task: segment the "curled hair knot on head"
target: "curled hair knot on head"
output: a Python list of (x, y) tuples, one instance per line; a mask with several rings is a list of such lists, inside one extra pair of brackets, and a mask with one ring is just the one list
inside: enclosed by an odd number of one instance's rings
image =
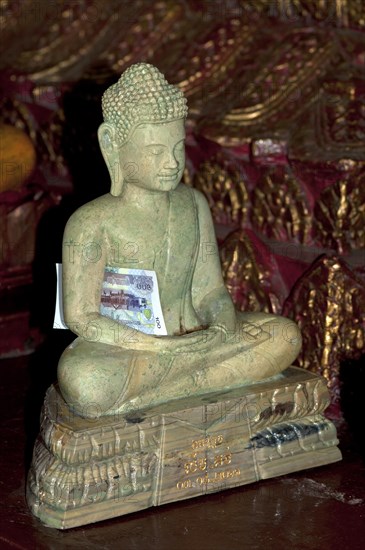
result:
[(119, 145), (123, 145), (129, 138), (136, 126), (143, 123), (155, 123), (168, 122), (187, 117), (187, 102), (180, 89), (168, 83), (160, 71), (152, 65), (145, 63), (137, 63), (128, 68), (122, 75), (119, 80), (105, 91), (102, 98), (102, 108), (104, 121), (113, 125), (116, 129)]

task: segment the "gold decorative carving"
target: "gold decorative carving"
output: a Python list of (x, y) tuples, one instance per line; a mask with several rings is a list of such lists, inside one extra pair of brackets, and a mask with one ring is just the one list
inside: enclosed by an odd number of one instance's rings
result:
[(323, 34), (301, 30), (283, 30), (286, 38), (272, 45), (269, 60), (266, 51), (262, 51), (262, 56), (257, 54), (256, 66), (252, 72), (248, 71), (238, 77), (235, 100), (231, 110), (227, 110), (226, 96), (221, 99), (221, 108), (214, 118), (210, 117), (199, 124), (200, 131), (207, 137), (227, 146), (237, 145), (241, 142), (243, 131), (245, 136), (258, 137), (268, 135), (266, 128), (270, 127), (270, 135), (286, 137), (291, 126), (294, 130), (295, 119), (318, 97), (318, 76), (324, 75), (331, 59), (335, 54), (335, 46), (331, 40)]
[[(185, 68), (179, 74), (185, 74), (185, 78), (180, 81), (179, 85), (189, 99), (189, 111), (192, 116), (204, 115), (211, 119), (222, 115), (236, 101), (236, 96), (242, 93), (240, 85), (237, 79), (237, 65), (248, 63), (251, 56), (251, 50), (258, 27), (259, 21), (252, 21), (250, 25), (244, 20), (240, 21), (234, 17), (228, 17), (224, 22), (214, 26), (210, 32), (203, 33), (201, 37), (197, 36), (192, 45), (191, 58), (196, 61), (191, 65), (184, 63)], [(209, 31), (209, 22), (205, 29)]]
[[(266, 0), (256, 0), (254, 4), (250, 4), (250, 11), (255, 11), (273, 18), (277, 18), (284, 22), (300, 24), (304, 26), (318, 23), (322, 23), (329, 27), (345, 27), (365, 28), (364, 4), (362, 0), (332, 0), (328, 2), (324, 2), (320, 0), (312, 0), (309, 2), (306, 0), (272, 0), (269, 2)], [(240, 0), (240, 5), (244, 11), (246, 3), (245, 0)]]
[[(341, 158), (345, 157), (357, 159), (365, 159), (365, 154), (364, 150), (365, 134), (364, 91), (365, 82), (364, 73), (357, 75), (353, 67), (346, 66), (339, 69), (338, 80), (324, 82), (319, 99), (316, 105), (316, 140), (321, 148), (325, 149), (328, 157)], [(363, 47), (362, 56), (365, 56), (365, 48)]]
[[(252, 138), (272, 136), (290, 138), (304, 125), (296, 145), (316, 126), (316, 154), (340, 154), (345, 142), (350, 153), (362, 159), (362, 127), (363, 37), (357, 30), (365, 28), (363, 0), (335, 0), (325, 3), (320, 1), (286, 0), (228, 3), (211, 1), (201, 6), (186, 0), (151, 2), (136, 0), (132, 6), (111, 0), (105, 6), (100, 0), (48, 3), (31, 0), (15, 3), (4, 0), (2, 4), (2, 46), (5, 52), (0, 67), (13, 73), (13, 66), (18, 70), (13, 79), (19, 80), (18, 73), (25, 75), (34, 83), (45, 85), (76, 81), (84, 77), (100, 81), (120, 72), (135, 61), (145, 60), (157, 65), (171, 81), (179, 85), (189, 99), (190, 115), (200, 133), (226, 145), (239, 145)], [(351, 29), (345, 34), (338, 31), (341, 27)], [(317, 113), (315, 121), (310, 115), (313, 110)], [(343, 108), (348, 114), (341, 115)]]
[(272, 290), (270, 282), (270, 271), (258, 263), (256, 259), (256, 255), (252, 244), (247, 235), (242, 231), (238, 230), (229, 235), (222, 245), (221, 250), (222, 271), (225, 283), (231, 295), (237, 309), (244, 311), (263, 311), (277, 313), (280, 309), (279, 300)]
[(245, 181), (245, 177), (241, 168), (231, 160), (227, 159), (220, 155), (217, 155), (211, 159), (202, 163), (196, 173), (193, 179), (193, 186), (203, 192), (209, 201), (214, 221), (217, 223), (222, 223), (229, 224), (234, 223), (243, 225), (247, 219), (249, 204), (249, 197)]
[[(325, 246), (337, 250), (342, 254), (356, 248), (361, 249), (365, 249), (365, 162), (359, 163), (348, 161), (350, 170), (348, 174), (344, 174), (342, 178), (333, 185), (328, 187), (321, 192), (319, 199), (316, 203), (314, 211), (314, 225), (315, 235), (320, 242)], [(355, 166), (355, 170), (350, 169)]]
[(285, 241), (298, 242), (304, 244), (308, 243), (310, 239), (311, 219), (309, 208), (306, 202), (306, 198), (297, 180), (287, 167), (281, 167), (280, 166), (266, 172), (266, 173), (257, 183), (252, 194), (252, 208), (251, 219), (253, 226), (269, 238), (275, 239), (279, 241)]
[(295, 286), (292, 293), (284, 305), (283, 314), (295, 319), (301, 330), (303, 337), (303, 348), (298, 360), (300, 366), (322, 375), (329, 381), (329, 387), (334, 389), (338, 388), (338, 374), (341, 360), (355, 358), (363, 352), (365, 344), (365, 282), (356, 275), (345, 262), (338, 258), (321, 256)]

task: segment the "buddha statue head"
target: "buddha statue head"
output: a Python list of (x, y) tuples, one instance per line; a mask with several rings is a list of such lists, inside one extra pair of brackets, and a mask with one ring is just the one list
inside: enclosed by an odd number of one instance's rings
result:
[(142, 188), (157, 191), (169, 191), (177, 186), (181, 178), (184, 167), (184, 123), (187, 113), (186, 99), (177, 87), (168, 83), (163, 75), (154, 66), (144, 63), (138, 63), (128, 68), (117, 82), (108, 88), (102, 97), (103, 123), (98, 130), (99, 144), (111, 178), (111, 195), (118, 196), (122, 193), (123, 185), (128, 182)]

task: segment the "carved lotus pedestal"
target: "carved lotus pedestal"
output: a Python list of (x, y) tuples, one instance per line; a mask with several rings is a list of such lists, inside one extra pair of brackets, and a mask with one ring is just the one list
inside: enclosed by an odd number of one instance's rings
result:
[(50, 527), (66, 529), (126, 514), (149, 507), (190, 498), (341, 460), (335, 426), (321, 414), (330, 402), (325, 380), (304, 370), (291, 367), (279, 379), (221, 393), (171, 402), (157, 408), (124, 416), (95, 419), (84, 419), (73, 414), (63, 400), (56, 386), (50, 387), (45, 398), (40, 435), (36, 443), (27, 486), (27, 500), (33, 514)]

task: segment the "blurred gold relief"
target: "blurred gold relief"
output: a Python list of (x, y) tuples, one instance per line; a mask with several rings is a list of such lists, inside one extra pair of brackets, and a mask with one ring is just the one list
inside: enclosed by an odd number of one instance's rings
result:
[(230, 224), (234, 223), (240, 226), (244, 225), (247, 219), (249, 204), (249, 195), (247, 191), (243, 172), (238, 165), (233, 163), (219, 155), (202, 163), (196, 173), (193, 179), (193, 186), (203, 192), (209, 200), (213, 218), (216, 223)]
[(276, 239), (280, 241), (287, 241), (306, 244), (310, 241), (311, 217), (305, 196), (296, 178), (291, 174), (287, 168), (279, 167), (267, 172), (257, 183), (252, 194), (252, 205), (251, 220), (254, 227), (263, 234), (269, 238)]
[(323, 190), (316, 204), (314, 212), (314, 226), (316, 234), (323, 245), (336, 250), (341, 254), (348, 253), (353, 249), (365, 249), (365, 163), (359, 163), (355, 170), (351, 171), (347, 177), (339, 180), (333, 185)]
[(227, 287), (237, 308), (241, 311), (262, 311), (278, 313), (280, 309), (279, 301), (277, 297), (274, 293), (270, 283), (270, 270), (263, 266), (256, 257), (255, 251), (252, 243), (243, 230), (237, 230), (229, 235), (221, 247), (221, 256), (223, 275)]
[(303, 346), (299, 361), (300, 366), (325, 376), (334, 390), (339, 390), (339, 374), (340, 364), (344, 359), (357, 358), (363, 353), (365, 342), (365, 280), (355, 272), (340, 258), (321, 256), (311, 267), (306, 274), (296, 284), (291, 294), (284, 305), (283, 313), (296, 320), (302, 332), (303, 338)]

